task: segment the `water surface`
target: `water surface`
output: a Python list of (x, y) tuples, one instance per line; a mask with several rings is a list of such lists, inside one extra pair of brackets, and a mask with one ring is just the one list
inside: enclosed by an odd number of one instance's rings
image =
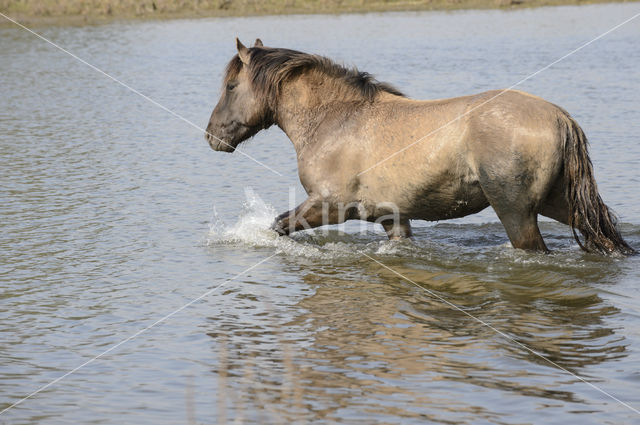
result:
[[(231, 278), (224, 286), (0, 416), (0, 423), (31, 424), (318, 423), (618, 424), (639, 422), (640, 415), (517, 344), (514, 340), (635, 408), (640, 410), (640, 258), (602, 258), (581, 252), (565, 226), (545, 221), (541, 230), (553, 254), (543, 255), (514, 251), (491, 209), (466, 219), (437, 223), (415, 222), (416, 243), (388, 243), (380, 228), (355, 223), (278, 239), (266, 229), (275, 215), (289, 208), (290, 195), (302, 200), (293, 147), (278, 128), (260, 134), (242, 149), (282, 174), (278, 176), (241, 155), (211, 152), (200, 132), (23, 30), (5, 27), (0, 30), (0, 404), (1, 410)], [(219, 93), (221, 73), (234, 51), (233, 37), (323, 54), (370, 72), (416, 98), (449, 97), (510, 86), (640, 11), (635, 3), (527, 10), (272, 17), (117, 23), (102, 26), (40, 29), (41, 34), (204, 128)], [(640, 49), (640, 21), (631, 22), (519, 86), (564, 107), (580, 122), (591, 141), (591, 153), (602, 197), (620, 214), (622, 231), (631, 244), (640, 248)], [(369, 258), (374, 258), (416, 283), (417, 287)], [(457, 305), (476, 320), (442, 302), (439, 297)], [(266, 262), (237, 277), (241, 272), (274, 254)]]

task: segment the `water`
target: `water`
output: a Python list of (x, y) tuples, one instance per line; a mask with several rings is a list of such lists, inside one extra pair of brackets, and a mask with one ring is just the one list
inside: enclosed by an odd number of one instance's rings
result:
[[(604, 258), (580, 252), (565, 226), (545, 221), (541, 230), (553, 254), (543, 255), (513, 251), (493, 211), (445, 223), (415, 222), (416, 243), (386, 242), (381, 229), (355, 223), (278, 239), (266, 229), (274, 216), (289, 208), (289, 198), (303, 199), (292, 145), (278, 129), (268, 130), (243, 146), (245, 152), (280, 172), (281, 177), (242, 156), (211, 151), (198, 131), (21, 29), (0, 28), (0, 253), (0, 410), (7, 407), (200, 296), (209, 294), (1, 415), (1, 424), (41, 424), (310, 423), (321, 424), (446, 423), (493, 424), (638, 423), (640, 415), (522, 347), (521, 343), (636, 409), (640, 409), (640, 258)], [(480, 11), (222, 19), (125, 23), (88, 27), (39, 28), (41, 34), (204, 128), (218, 96), (222, 70), (234, 51), (233, 38), (321, 53), (375, 74), (416, 98), (448, 97), (510, 86), (640, 11), (636, 3), (510, 11)], [(519, 87), (563, 106), (581, 123), (592, 143), (591, 153), (602, 196), (620, 215), (624, 235), (633, 246), (640, 247), (640, 150), (637, 140), (640, 129), (640, 21), (633, 21), (525, 82)], [(442, 302), (448, 300), (513, 340)]]

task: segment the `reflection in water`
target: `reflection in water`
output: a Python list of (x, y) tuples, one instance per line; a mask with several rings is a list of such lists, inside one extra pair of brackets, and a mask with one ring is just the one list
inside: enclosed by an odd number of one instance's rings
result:
[[(303, 280), (314, 292), (298, 302), (299, 316), (278, 325), (280, 319), (276, 306), (266, 306), (250, 318), (246, 316), (211, 320), (214, 330), (208, 334), (215, 339), (230, 338), (222, 344), (230, 378), (226, 394), (228, 407), (240, 415), (249, 403), (257, 416), (248, 420), (283, 418), (286, 424), (311, 414), (316, 420), (377, 423), (403, 418), (448, 423), (496, 419), (496, 413), (487, 408), (486, 398), (496, 398), (496, 390), (505, 397), (522, 396), (531, 407), (546, 405), (569, 409), (582, 401), (587, 386), (543, 359), (525, 350), (476, 320), (450, 307), (389, 271), (363, 257), (354, 264), (344, 264), (340, 270), (309, 266)], [(424, 270), (433, 265), (415, 260), (380, 257), (390, 267), (575, 374), (583, 376), (588, 367), (621, 359), (627, 356), (625, 339), (608, 326), (606, 318), (620, 311), (607, 303), (594, 291), (577, 282), (554, 280), (554, 271), (531, 270), (529, 277), (521, 271), (499, 282), (490, 281), (480, 275)], [(523, 285), (527, 280), (544, 284)], [(364, 417), (354, 416), (354, 406)]]

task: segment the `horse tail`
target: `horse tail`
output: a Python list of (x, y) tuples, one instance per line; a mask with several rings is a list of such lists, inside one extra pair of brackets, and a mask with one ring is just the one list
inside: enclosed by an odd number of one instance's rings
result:
[[(564, 164), (565, 194), (569, 207), (568, 223), (571, 227), (575, 239), (581, 248), (588, 252), (598, 252), (602, 254), (613, 254), (617, 253), (627, 255), (635, 254), (637, 252), (625, 242), (617, 228), (617, 218), (603, 201), (598, 191), (594, 175), (592, 163), (588, 154), (588, 142), (585, 134), (578, 124), (569, 114), (565, 113), (566, 130), (564, 144)], [(585, 239), (582, 243), (575, 229), (580, 231)]]

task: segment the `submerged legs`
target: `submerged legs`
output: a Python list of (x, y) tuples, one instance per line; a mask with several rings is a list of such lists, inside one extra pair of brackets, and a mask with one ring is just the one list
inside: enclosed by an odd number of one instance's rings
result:
[(409, 220), (407, 219), (401, 219), (397, 221), (392, 219), (382, 221), (381, 223), (390, 240), (398, 240), (406, 238), (412, 238), (412, 232)]
[(540, 233), (537, 222), (537, 213), (532, 213), (525, 215), (520, 215), (516, 213), (512, 213), (504, 215), (498, 213), (499, 217), (505, 228), (509, 238), (514, 248), (537, 251), (549, 252)]
[(531, 189), (532, 181), (525, 179), (521, 182), (516, 182), (509, 187), (500, 183), (506, 177), (496, 176), (490, 177), (485, 173), (480, 181), (482, 189), (487, 199), (501, 221), (514, 248), (534, 251), (549, 252), (540, 233), (537, 220), (538, 210), (543, 195)]

